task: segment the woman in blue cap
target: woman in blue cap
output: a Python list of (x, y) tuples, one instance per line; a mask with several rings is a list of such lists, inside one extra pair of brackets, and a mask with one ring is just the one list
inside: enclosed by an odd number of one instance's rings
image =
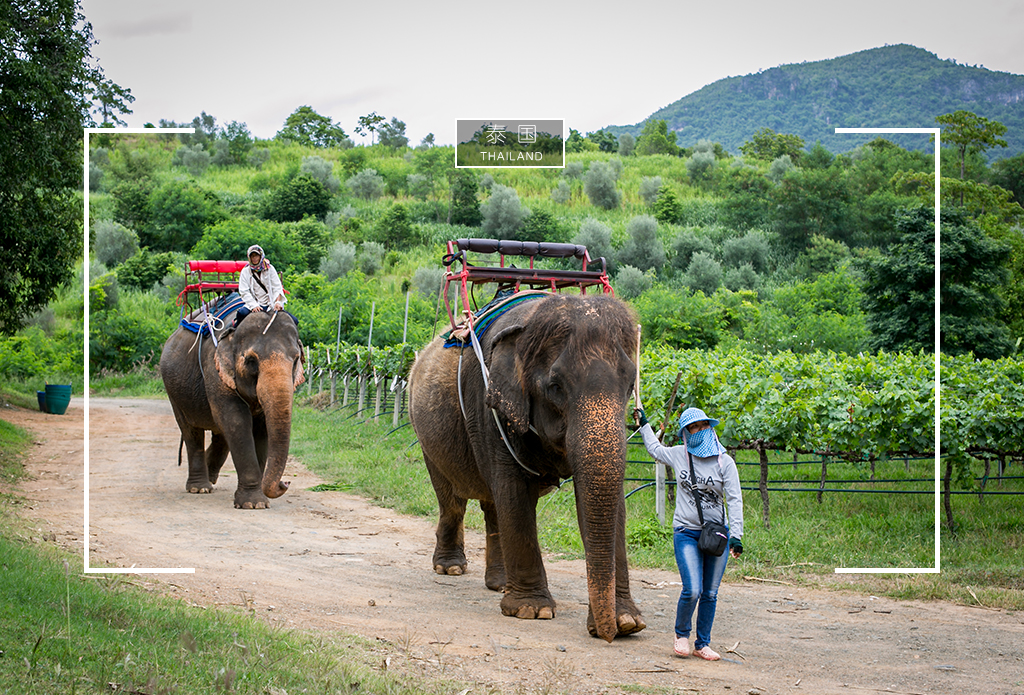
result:
[[(668, 448), (659, 442), (642, 409), (638, 409), (633, 413), (640, 425), (644, 443), (648, 451), (657, 461), (673, 468), (677, 480), (676, 503), (673, 521), (675, 555), (683, 586), (677, 606), (674, 652), (683, 657), (691, 655), (714, 662), (722, 657), (708, 646), (716, 608), (718, 590), (729, 557), (738, 558), (742, 552), (743, 510), (741, 487), (735, 462), (720, 443), (714, 429), (720, 421), (708, 417), (700, 408), (690, 407), (679, 418), (679, 438), (684, 444)], [(705, 521), (727, 524), (729, 552), (717, 556), (702, 552), (697, 546), (702, 526), (701, 515)], [(691, 487), (691, 464), (701, 504), (701, 514), (699, 514)], [(689, 644), (693, 613), (697, 612), (695, 640), (692, 651)]]

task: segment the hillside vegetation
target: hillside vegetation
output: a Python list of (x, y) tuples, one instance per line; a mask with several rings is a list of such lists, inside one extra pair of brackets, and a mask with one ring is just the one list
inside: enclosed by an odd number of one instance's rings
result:
[[(260, 243), (283, 276), (305, 345), (367, 342), (376, 346), (424, 344), (446, 321), (437, 307), (445, 240), (463, 237), (488, 237), (584, 243), (593, 257), (606, 258), (617, 295), (635, 306), (647, 342), (681, 348), (807, 353), (822, 350), (847, 353), (933, 349), (934, 244), (929, 157), (880, 138), (839, 157), (818, 146), (807, 149), (798, 137), (764, 129), (744, 145), (744, 157), (731, 157), (717, 142), (661, 154), (647, 154), (668, 132), (661, 121), (636, 140), (632, 155), (601, 151), (600, 134), (568, 139), (577, 146), (563, 170), (456, 170), (451, 147), (408, 146), (404, 139), (358, 148), (345, 139), (254, 141), (240, 123), (223, 130), (206, 114), (197, 135), (94, 135), (90, 160), (90, 364), (95, 376), (150, 370), (181, 313), (177, 303), (187, 259), (242, 259), (249, 244)], [(1020, 183), (1013, 170), (987, 166), (978, 147), (962, 157), (948, 150), (950, 171), (964, 170), (964, 179), (944, 177), (944, 251), (943, 352), (996, 358), (1014, 353), (1024, 330), (1024, 304), (1019, 281), (1024, 270), (1019, 213), (1011, 193), (990, 183), (998, 177)], [(80, 381), (82, 289), (71, 287), (5, 344), (0, 373), (13, 380), (35, 377)]]
[[(692, 146), (702, 139), (719, 142), (730, 152), (738, 152), (740, 145), (762, 126), (798, 135), (809, 143), (819, 142), (832, 152), (847, 152), (870, 140), (873, 135), (835, 134), (836, 127), (907, 128), (931, 128), (939, 115), (963, 108), (1008, 126), (1008, 150), (993, 153), (994, 157), (1024, 153), (1024, 76), (1004, 73), (944, 60), (923, 49), (903, 44), (870, 49), (828, 60), (782, 65), (751, 74), (721, 79), (656, 111), (647, 120), (665, 120), (682, 146)], [(893, 136), (889, 138), (907, 148), (927, 149), (929, 136)], [(617, 135), (628, 133), (638, 137), (643, 127), (641, 123), (629, 126), (610, 126), (606, 130)]]

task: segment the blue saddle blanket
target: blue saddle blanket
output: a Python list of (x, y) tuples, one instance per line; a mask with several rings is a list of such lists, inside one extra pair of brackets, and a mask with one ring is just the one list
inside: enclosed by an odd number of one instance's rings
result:
[[(222, 321), (225, 316), (238, 309), (244, 306), (244, 302), (237, 292), (233, 292), (218, 299), (209, 309), (209, 313), (216, 319)], [(193, 333), (202, 333), (202, 335), (209, 335), (209, 324), (202, 321), (194, 321), (187, 317), (182, 317), (180, 321), (180, 326)]]
[[(522, 291), (517, 293), (501, 294), (482, 308), (475, 318), (473, 323), (478, 339), (482, 338), (484, 334), (497, 318), (510, 309), (526, 301), (552, 296), (550, 292), (540, 291)], [(469, 334), (465, 326), (460, 325), (457, 329), (451, 330), (443, 334), (445, 341), (443, 347), (447, 348), (456, 347), (461, 347), (469, 343)]]

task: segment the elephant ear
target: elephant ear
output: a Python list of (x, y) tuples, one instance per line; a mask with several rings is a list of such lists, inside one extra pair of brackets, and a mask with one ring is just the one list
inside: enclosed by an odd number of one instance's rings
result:
[(494, 408), (510, 430), (519, 435), (525, 434), (529, 427), (529, 400), (522, 380), (521, 369), (517, 361), (517, 339), (523, 330), (523, 326), (519, 325), (503, 329), (494, 339), (491, 345), (489, 364), (489, 384), (485, 402), (487, 407)]
[(228, 389), (236, 391), (234, 355), (234, 332), (226, 334), (221, 338), (215, 351), (215, 363), (218, 374), (221, 380)]

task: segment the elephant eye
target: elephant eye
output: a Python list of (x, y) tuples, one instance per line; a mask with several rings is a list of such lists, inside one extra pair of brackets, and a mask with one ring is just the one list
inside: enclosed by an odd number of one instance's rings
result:
[(564, 391), (559, 383), (553, 381), (548, 384), (546, 391), (548, 398), (553, 401), (561, 401), (564, 397)]

